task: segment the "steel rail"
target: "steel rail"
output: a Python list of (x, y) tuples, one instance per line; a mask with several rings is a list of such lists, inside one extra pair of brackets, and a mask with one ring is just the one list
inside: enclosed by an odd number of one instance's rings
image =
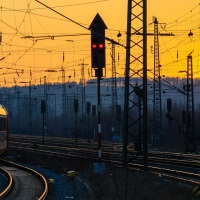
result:
[[(195, 160), (188, 160), (191, 159), (191, 154), (188, 158), (188, 155), (184, 156), (186, 155), (179, 156), (171, 154), (164, 155), (167, 157), (160, 157), (161, 152), (158, 152), (158, 155), (149, 153), (149, 158), (148, 158), (150, 162), (166, 164), (171, 164), (180, 166), (193, 167), (199, 168), (200, 166), (200, 159), (197, 159), (195, 155)], [(62, 152), (67, 154), (72, 153), (78, 155), (76, 154), (88, 155), (88, 157), (93, 157), (91, 156), (96, 155), (96, 149), (95, 149), (91, 147), (79, 145), (78, 146), (68, 147), (68, 145), (64, 146), (57, 146), (57, 144), (50, 144), (54, 146), (52, 146), (40, 144), (39, 143), (37, 149), (52, 151), (60, 153)], [(121, 154), (120, 152), (115, 150), (116, 149), (105, 147), (107, 148), (103, 148), (103, 154), (108, 154), (111, 156), (118, 158), (119, 161), (122, 156), (122, 152)], [(11, 142), (10, 148), (11, 147), (15, 148), (17, 144), (24, 148), (25, 147), (31, 148), (33, 144), (32, 143), (16, 142)], [(140, 161), (140, 156), (138, 156), (137, 160)]]
[[(199, 169), (200, 165), (199, 166), (200, 160), (200, 156), (196, 155), (177, 153), (167, 152), (149, 151), (149, 158), (152, 164), (149, 167), (149, 171), (152, 173), (162, 174), (162, 176), (175, 179), (182, 182), (187, 183), (191, 185), (200, 185), (200, 180), (199, 182), (200, 176), (198, 173), (193, 173), (189, 172), (189, 169), (184, 171), (183, 169), (179, 170), (173, 170), (166, 166), (166, 164), (170, 164), (172, 166), (182, 166), (191, 167)], [(83, 158), (92, 160), (96, 161), (96, 156), (95, 141), (89, 144), (83, 140), (83, 144), (82, 142), (75, 144), (73, 139), (65, 139), (63, 144), (60, 148), (61, 142), (59, 139), (54, 140), (54, 138), (49, 138), (47, 143), (52, 146), (48, 146), (46, 143), (43, 147), (42, 144), (38, 144), (38, 149), (34, 149), (28, 148), (30, 149), (26, 151), (32, 151), (56, 156), (60, 156), (68, 158), (71, 157)], [(121, 142), (111, 142), (107, 141), (103, 153), (102, 162), (109, 162), (118, 167), (122, 166), (122, 154), (120, 154), (119, 150), (115, 145), (119, 146)], [(138, 156), (138, 159), (135, 164), (131, 163), (128, 167), (130, 169), (141, 169), (142, 165), (139, 164), (140, 160), (140, 156)], [(164, 166), (158, 167), (153, 166), (153, 163), (158, 163)], [(19, 147), (17, 148), (25, 150), (24, 147)], [(10, 148), (15, 148), (13, 143)], [(45, 148), (48, 148), (48, 151), (45, 151)], [(32, 137), (33, 140), (36, 137)], [(114, 146), (110, 145), (114, 143)], [(59, 152), (59, 148), (60, 150), (61, 154)]]
[[(148, 170), (152, 173), (161, 174), (166, 177), (189, 184), (190, 185), (200, 185), (200, 174), (183, 171), (179, 170), (175, 170), (163, 167), (157, 167), (149, 165)], [(90, 156), (89, 158), (87, 154), (78, 154), (71, 152), (66, 154), (64, 153), (55, 152), (42, 150), (34, 149), (27, 148), (25, 149), (21, 147), (12, 147), (15, 148), (20, 149), (22, 150), (36, 152), (50, 155), (68, 158), (71, 157), (83, 158), (85, 159), (96, 160), (96, 155), (90, 154)], [(122, 162), (118, 160), (112, 160), (114, 159), (109, 156), (111, 155), (107, 155), (107, 159), (106, 156), (102, 158), (102, 161), (106, 163), (108, 163), (108, 162), (114, 165), (115, 166), (120, 167), (122, 166)], [(138, 163), (138, 164), (129, 163), (128, 168), (129, 169), (131, 170), (142, 169), (143, 166), (142, 165)], [(74, 148), (73, 151), (75, 150)]]
[[(64, 147), (54, 146), (42, 145), (38, 145), (36, 149), (32, 147), (34, 146), (23, 143), (19, 146), (19, 143), (17, 143), (18, 148), (24, 149), (25, 148), (29, 151), (36, 151), (36, 150), (41, 153), (49, 154), (58, 153), (57, 156), (61, 156), (59, 153), (63, 153), (62, 156), (67, 156), (72, 157), (74, 156), (79, 157), (84, 157), (91, 158), (96, 156), (96, 149), (89, 148), (85, 147), (86, 148), (80, 147), (82, 148), (76, 147)], [(149, 161), (153, 163), (165, 164), (169, 164), (175, 166), (188, 167), (192, 167), (198, 169), (200, 168), (200, 161), (198, 160), (193, 160), (191, 161), (184, 158), (174, 158), (156, 157), (154, 153), (154, 156), (149, 155)], [(121, 161), (122, 159), (122, 153), (114, 151), (104, 150), (102, 156), (108, 155), (110, 156), (112, 160), (117, 160)], [(139, 163), (140, 161), (140, 156), (138, 156), (136, 161), (134, 162)], [(9, 146), (11, 147), (9, 148), (15, 148), (17, 147), (13, 144)]]
[(11, 174), (2, 168), (0, 168), (0, 170), (7, 178), (9, 183), (8, 184), (5, 189), (1, 192), (0, 193), (0, 199), (2, 199), (6, 197), (6, 196), (10, 191), (12, 187), (14, 182), (13, 183), (13, 179), (11, 175)]
[(22, 165), (15, 163), (9, 161), (4, 159), (0, 158), (0, 161), (7, 164), (7, 165), (14, 166), (18, 168), (26, 171), (30, 173), (31, 173), (36, 176), (42, 181), (43, 187), (43, 189), (44, 187), (43, 192), (38, 199), (39, 200), (45, 200), (48, 194), (48, 184), (44, 176), (38, 172), (32, 169)]

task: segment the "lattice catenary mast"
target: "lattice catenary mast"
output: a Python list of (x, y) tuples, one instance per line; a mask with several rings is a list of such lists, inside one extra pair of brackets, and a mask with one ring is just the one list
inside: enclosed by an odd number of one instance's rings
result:
[[(139, 153), (142, 157), (142, 162), (145, 170), (148, 166), (147, 157), (147, 0), (128, 0), (127, 32), (126, 57), (125, 82), (125, 89), (124, 112), (124, 122), (123, 145), (123, 162), (124, 166), (128, 165), (129, 160), (128, 158), (132, 159), (136, 158)], [(133, 84), (132, 78), (136, 76), (141, 77), (142, 81), (137, 86)], [(135, 93), (138, 97), (139, 101), (134, 103), (133, 99)], [(135, 35), (140, 32), (143, 35), (140, 37)], [(132, 147), (134, 148), (131, 152), (127, 149)]]

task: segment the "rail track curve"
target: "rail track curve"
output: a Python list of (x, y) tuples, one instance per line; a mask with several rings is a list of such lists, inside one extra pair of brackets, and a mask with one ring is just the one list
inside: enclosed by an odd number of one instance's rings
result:
[[(14, 200), (12, 199), (18, 200), (16, 199), (23, 200), (32, 199), (45, 200), (47, 196), (48, 192), (48, 185), (46, 180), (44, 176), (36, 171), (32, 169), (4, 159), (0, 158), (0, 164), (1, 162), (4, 166), (0, 169), (6, 173), (9, 178), (9, 183), (7, 187), (0, 194), (0, 199), (4, 199), (5, 198), (8, 200)], [(15, 184), (12, 183), (14, 182)]]

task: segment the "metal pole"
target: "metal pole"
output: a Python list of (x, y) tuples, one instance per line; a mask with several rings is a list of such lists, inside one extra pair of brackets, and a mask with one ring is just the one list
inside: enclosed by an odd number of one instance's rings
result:
[(101, 164), (101, 112), (100, 97), (100, 83), (101, 77), (97, 77), (98, 85), (98, 92), (97, 90), (98, 94), (98, 154), (99, 164)]
[(123, 132), (123, 166), (126, 167), (127, 167), (127, 151), (128, 133), (128, 125), (129, 127), (128, 119), (129, 101), (129, 86), (130, 64), (130, 49), (131, 31), (130, 33), (131, 27), (131, 16), (132, 0), (128, 0), (128, 5), (127, 22), (127, 30), (126, 49), (126, 58), (125, 75), (125, 84), (124, 101), (124, 115)]
[(17, 100), (18, 114), (19, 123), (18, 126), (19, 124), (18, 128), (19, 126), (19, 131), (21, 131), (21, 117), (20, 112), (21, 114), (20, 109), (21, 111), (19, 100), (20, 102), (19, 92), (18, 90), (17, 95)]
[(93, 119), (94, 122), (94, 140), (95, 138), (95, 115), (93, 116), (94, 120)]
[(76, 140), (76, 144), (77, 142), (77, 112), (76, 114), (76, 122), (75, 120), (76, 126), (76, 136), (75, 134)]
[(143, 119), (144, 117), (143, 126), (143, 149), (144, 155), (143, 162), (145, 172), (147, 169), (148, 171), (148, 136), (147, 132), (148, 128), (147, 121), (147, 0), (143, 0)]
[(57, 115), (56, 117), (57, 113), (56, 110), (57, 112), (56, 107), (56, 93), (55, 95), (55, 112), (54, 123), (55, 121), (54, 129), (54, 133), (56, 136), (57, 124)]
[(32, 132), (32, 116), (31, 103), (31, 81), (29, 81), (29, 102), (28, 100), (29, 104), (28, 102), (29, 112), (29, 133), (31, 136)]
[(88, 143), (90, 143), (90, 139), (89, 128), (89, 112), (88, 114)]
[(48, 116), (48, 103), (47, 99), (48, 101), (47, 94), (47, 85), (46, 76), (44, 76), (44, 99), (46, 106), (46, 110), (44, 114), (44, 131), (47, 136), (47, 130)]
[(43, 116), (43, 139), (42, 143), (44, 144), (44, 130), (45, 132), (44, 128), (45, 124), (44, 113), (42, 114)]

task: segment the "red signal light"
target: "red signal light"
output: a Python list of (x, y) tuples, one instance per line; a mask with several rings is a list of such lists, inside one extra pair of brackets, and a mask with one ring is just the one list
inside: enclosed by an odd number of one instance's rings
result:
[(101, 43), (99, 45), (100, 50), (101, 49), (105, 46)]
[(92, 44), (92, 48), (94, 49), (97, 48), (97, 44)]

